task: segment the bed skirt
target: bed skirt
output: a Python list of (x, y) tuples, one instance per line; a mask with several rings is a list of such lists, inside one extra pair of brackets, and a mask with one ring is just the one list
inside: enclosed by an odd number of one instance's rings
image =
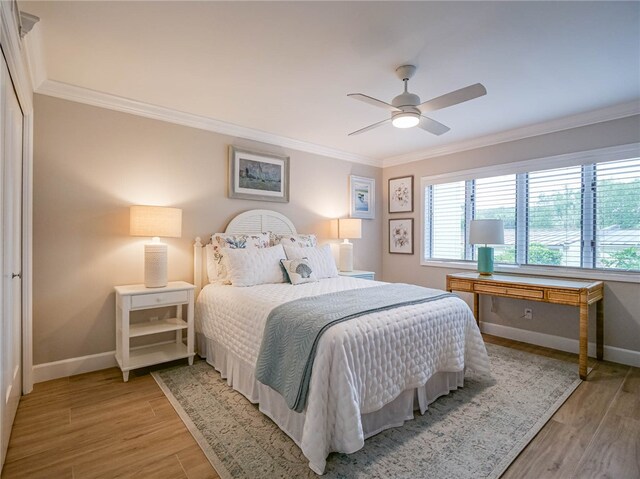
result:
[[(197, 351), (200, 357), (205, 358), (208, 363), (221, 373), (221, 377), (227, 380), (228, 385), (242, 394), (251, 402), (259, 405), (259, 410), (270, 418), (300, 447), (305, 419), (305, 412), (298, 413), (288, 408), (284, 399), (280, 394), (255, 379), (254, 368), (216, 341), (198, 333), (196, 337)], [(352, 453), (364, 446), (365, 439), (389, 428), (401, 426), (405, 421), (414, 419), (414, 410), (424, 414), (430, 404), (438, 398), (462, 386), (464, 379), (464, 371), (459, 372), (439, 372), (433, 375), (424, 386), (406, 390), (379, 410), (361, 415), (361, 420), (363, 435), (362, 442), (357, 449), (338, 450), (334, 452)], [(318, 471), (311, 462), (310, 468), (321, 475), (323, 470)]]

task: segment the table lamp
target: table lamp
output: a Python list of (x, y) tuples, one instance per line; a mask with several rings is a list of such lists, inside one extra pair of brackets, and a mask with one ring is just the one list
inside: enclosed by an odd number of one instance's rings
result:
[(160, 242), (160, 237), (181, 237), (182, 209), (152, 206), (130, 206), (130, 235), (153, 237), (150, 243), (146, 243), (144, 247), (145, 256), (144, 277), (144, 283), (147, 288), (163, 287), (167, 285), (167, 245)]
[(504, 244), (504, 226), (502, 220), (492, 219), (484, 219), (480, 220), (471, 220), (470, 227), (469, 242), (472, 244), (485, 244), (482, 246), (478, 247), (478, 272), (482, 275), (491, 276), (494, 270), (494, 249), (486, 245)]
[(340, 271), (353, 271), (353, 244), (349, 242), (349, 239), (361, 239), (361, 220), (353, 218), (338, 219), (338, 237), (345, 240), (340, 244), (339, 253), (339, 267)]

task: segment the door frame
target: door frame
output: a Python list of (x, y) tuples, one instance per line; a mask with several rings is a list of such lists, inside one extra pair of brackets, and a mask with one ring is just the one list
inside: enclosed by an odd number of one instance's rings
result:
[(22, 393), (27, 394), (33, 390), (33, 350), (32, 317), (32, 249), (33, 227), (33, 88), (26, 53), (26, 49), (21, 42), (17, 20), (19, 13), (16, 1), (6, 2), (2, 1), (0, 5), (0, 47), (7, 63), (8, 68), (23, 114), (23, 180), (22, 247), (22, 384)]

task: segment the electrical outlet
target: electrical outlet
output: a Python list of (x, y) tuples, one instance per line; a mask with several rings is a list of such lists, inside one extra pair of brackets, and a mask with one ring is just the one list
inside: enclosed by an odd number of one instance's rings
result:
[(148, 319), (152, 322), (160, 320), (159, 319), (159, 317), (157, 316), (153, 316)]
[(524, 319), (530, 320), (533, 319), (533, 312), (531, 308), (525, 308), (524, 311)]

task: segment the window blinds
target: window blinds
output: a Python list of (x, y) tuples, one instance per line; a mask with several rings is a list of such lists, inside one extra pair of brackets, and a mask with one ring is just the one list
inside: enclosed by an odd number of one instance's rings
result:
[[(516, 227), (516, 174), (475, 180), (475, 198), (471, 198), (474, 202), (474, 219), (502, 219), (504, 224), (504, 236), (505, 244), (494, 246), (495, 261), (499, 263), (515, 263)], [(479, 245), (475, 245), (472, 259), (476, 259)]]
[(425, 186), (425, 259), (462, 260), (475, 260), (477, 249), (468, 243), (468, 224), (471, 219), (503, 219), (505, 227), (505, 245), (495, 247), (496, 262), (503, 263), (640, 271), (640, 158), (635, 158), (476, 179)]
[(533, 172), (528, 175), (528, 241), (527, 264), (580, 267), (582, 259), (581, 252), (581, 230), (582, 212), (581, 208), (582, 182), (582, 167), (573, 167)]
[(640, 159), (617, 161), (609, 163), (597, 164), (595, 170), (595, 208), (596, 212), (595, 229), (595, 266), (599, 268), (609, 268), (625, 270), (640, 270)]
[(452, 259), (465, 259), (465, 181), (434, 185), (431, 196), (432, 222), (433, 240), (431, 249), (433, 258)]

